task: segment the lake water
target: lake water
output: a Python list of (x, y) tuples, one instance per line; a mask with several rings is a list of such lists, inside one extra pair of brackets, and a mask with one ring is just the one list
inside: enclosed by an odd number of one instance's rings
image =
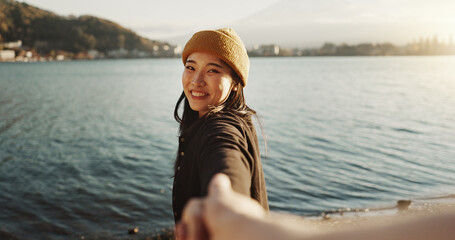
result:
[[(143, 60), (113, 60), (34, 63), (0, 63), (0, 238), (42, 239), (93, 238), (99, 237), (128, 238), (127, 229), (137, 226), (141, 229), (138, 238), (150, 235), (173, 224), (171, 205), (172, 167), (177, 145), (177, 124), (173, 118), (173, 109), (181, 91), (181, 74), (183, 67), (179, 59), (147, 59)], [(455, 194), (455, 57), (316, 57), (312, 58), (253, 58), (246, 93), (247, 103), (260, 114), (268, 147), (261, 147), (271, 209), (302, 215), (316, 215), (331, 209), (394, 205), (398, 199), (414, 199)]]

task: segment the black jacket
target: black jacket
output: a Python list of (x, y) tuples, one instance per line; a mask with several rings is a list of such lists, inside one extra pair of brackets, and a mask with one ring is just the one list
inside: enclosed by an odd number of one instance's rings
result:
[(236, 116), (232, 113), (218, 113), (214, 115), (198, 121), (196, 126), (186, 133), (179, 137), (179, 145), (178, 156), (175, 165), (175, 171), (173, 189), (173, 201), (174, 218), (176, 222), (180, 220), (183, 209), (190, 198), (197, 197), (201, 197), (206, 195), (208, 185), (212, 177), (217, 173), (224, 173), (229, 176), (233, 189), (256, 200), (268, 211), (268, 204), (266, 188), (255, 128), (252, 123)]

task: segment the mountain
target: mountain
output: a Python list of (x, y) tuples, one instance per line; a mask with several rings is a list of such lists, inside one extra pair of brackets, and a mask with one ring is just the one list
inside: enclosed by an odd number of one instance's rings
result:
[(289, 46), (319, 46), (328, 41), (337, 43), (384, 42), (391, 42), (397, 44), (404, 44), (420, 37), (432, 37), (436, 35), (448, 39), (450, 34), (455, 33), (455, 20), (453, 12), (455, 8), (455, 0), (435, 0), (431, 1), (417, 0), (386, 0), (376, 1), (354, 0), (283, 0), (266, 9), (247, 18), (233, 24), (246, 43), (276, 43)]
[[(246, 18), (230, 24), (239, 34), (248, 48), (256, 44), (277, 44), (288, 47), (319, 47), (326, 42), (354, 44), (365, 42), (390, 42), (394, 44), (402, 45), (420, 38), (432, 38), (436, 35), (441, 39), (448, 41), (450, 35), (455, 33), (455, 19), (454, 15), (455, 1), (451, 0), (435, 0), (429, 1), (419, 0), (293, 0), (282, 0), (267, 8)], [(181, 37), (166, 40), (174, 43), (183, 44), (190, 36), (186, 35)]]
[(144, 38), (134, 32), (108, 20), (88, 15), (78, 17), (70, 16), (60, 16), (52, 12), (40, 9), (30, 5), (12, 0), (0, 0), (0, 42), (4, 42), (21, 40), (23, 45), (35, 48), (42, 52), (54, 50), (62, 50), (75, 53), (87, 51), (91, 49), (95, 49), (102, 52), (122, 48), (129, 50), (151, 51), (158, 45), (163, 45), (163, 43)]

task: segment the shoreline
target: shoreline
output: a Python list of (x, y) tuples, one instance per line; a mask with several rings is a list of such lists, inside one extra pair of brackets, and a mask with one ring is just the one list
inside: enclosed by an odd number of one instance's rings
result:
[[(132, 60), (145, 59), (143, 60), (150, 59), (180, 59), (180, 55), (175, 57), (139, 57), (135, 58), (131, 57), (119, 58), (97, 58), (93, 59), (89, 58), (80, 58), (72, 59), (74, 58), (56, 59), (48, 59), (44, 58), (36, 59), (14, 60), (8, 59), (0, 59), (0, 63), (37, 63), (60, 62), (85, 61), (91, 61), (114, 60)], [(250, 56), (250, 59), (273, 58), (340, 58), (349, 57), (371, 58), (384, 57), (386, 58), (393, 57), (393, 58), (398, 57), (455, 57), (455, 54), (436, 54), (432, 55), (313, 55), (291, 56)]]
[(413, 220), (426, 218), (446, 214), (451, 212), (455, 214), (455, 195), (448, 195), (450, 196), (413, 200), (409, 200), (409, 205), (405, 208), (399, 208), (399, 204), (394, 207), (378, 208), (368, 211), (355, 211), (345, 212), (344, 214), (336, 213), (331, 213), (315, 217), (308, 217), (301, 219), (303, 224), (307, 224), (308, 228), (316, 232), (327, 232), (362, 228), (372, 226), (376, 226), (381, 225), (386, 226)]
[[(447, 196), (415, 200), (401, 200), (397, 201), (398, 205), (391, 207), (365, 208), (363, 209), (351, 209), (342, 213), (338, 210), (323, 214), (319, 216), (313, 216), (305, 217), (293, 215), (287, 213), (271, 212), (270, 218), (282, 219), (280, 224), (286, 227), (295, 227), (308, 234), (312, 234), (336, 232), (351, 230), (357, 230), (373, 226), (386, 226), (429, 217), (455, 212), (455, 194)], [(169, 227), (168, 229), (162, 229), (162, 232), (156, 234), (151, 237), (146, 237), (147, 240), (174, 240), (173, 228)], [(407, 206), (406, 209), (398, 206), (405, 201)]]

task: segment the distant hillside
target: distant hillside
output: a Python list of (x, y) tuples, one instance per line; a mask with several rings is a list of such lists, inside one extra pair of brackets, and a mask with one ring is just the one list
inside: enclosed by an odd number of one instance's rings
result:
[(95, 49), (102, 52), (122, 48), (129, 50), (153, 51), (153, 47), (157, 45), (164, 45), (162, 43), (144, 38), (138, 35), (134, 32), (108, 20), (99, 18), (92, 16), (82, 16), (78, 17), (70, 16), (60, 16), (52, 12), (40, 9), (30, 5), (12, 0), (0, 0), (0, 42), (4, 42), (22, 40), (23, 45), (35, 48), (40, 52), (44, 52), (54, 50), (62, 50), (75, 53)]
[(359, 44), (365, 42), (390, 42), (397, 45), (402, 45), (423, 38), (432, 38), (436, 35), (439, 40), (448, 41), (451, 33), (455, 38), (455, 0), (435, 0), (427, 1), (405, 0), (382, 0), (376, 1), (354, 0), (281, 0), (265, 9), (237, 22), (229, 24), (239, 33), (247, 47), (257, 44), (276, 44), (288, 47), (319, 47), (325, 42), (353, 44)]

